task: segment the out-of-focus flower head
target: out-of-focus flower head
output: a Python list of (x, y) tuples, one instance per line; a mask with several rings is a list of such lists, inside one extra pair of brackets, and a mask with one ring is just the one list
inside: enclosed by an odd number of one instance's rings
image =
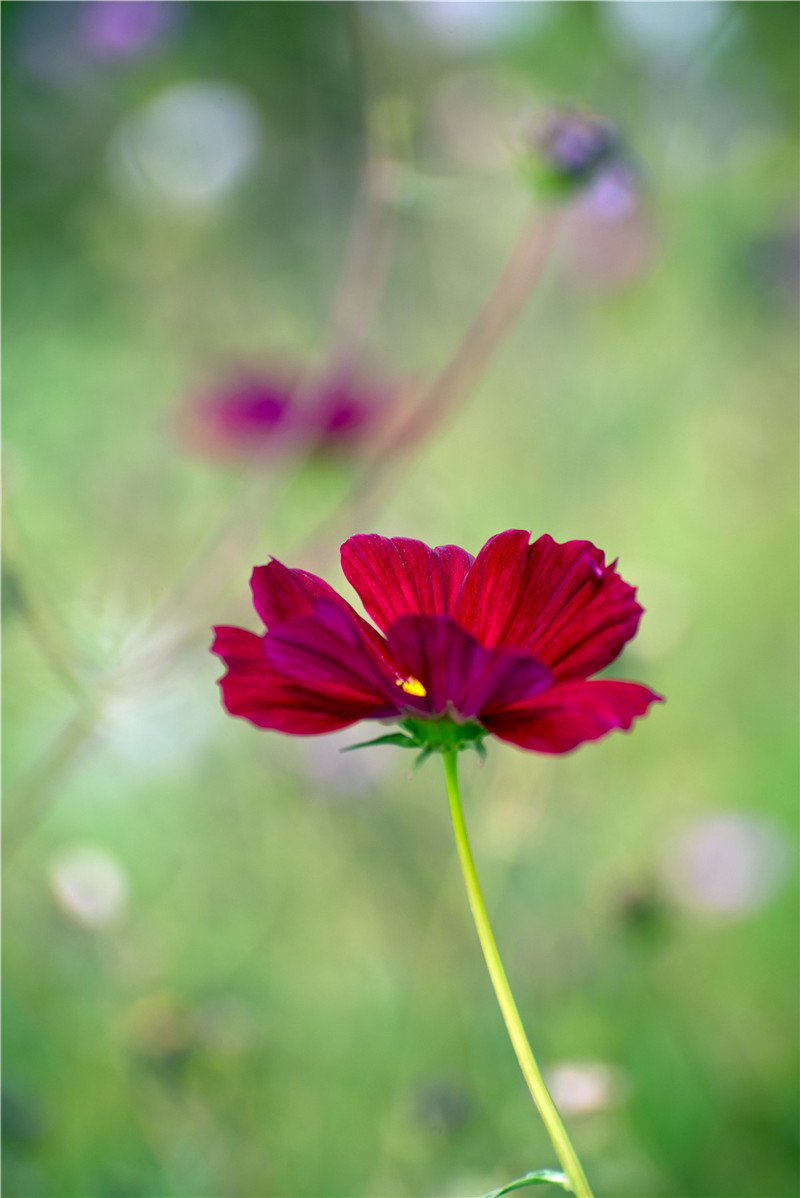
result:
[(609, 24), (611, 32), (622, 48), (646, 55), (658, 62), (683, 61), (686, 56), (699, 51), (719, 29), (721, 25), (731, 14), (732, 6), (721, 0), (695, 0), (690, 4), (654, 3), (650, 0), (605, 0), (601, 10), (601, 18)]
[(128, 114), (118, 127), (109, 145), (109, 166), (112, 182), (119, 195), (129, 202), (177, 212), (214, 213), (229, 200), (263, 158), (265, 132), (259, 108), (248, 91), (225, 80), (197, 79), (173, 85), (157, 93), (143, 106)]
[(65, 2), (27, 5), (20, 24), (18, 52), (23, 69), (41, 83), (58, 88), (72, 87), (88, 73), (96, 75), (99, 70), (131, 64), (156, 51), (170, 39), (182, 22), (187, 6), (174, 0), (65, 0)]
[(81, 43), (87, 51), (99, 58), (114, 59), (134, 58), (147, 51), (171, 31), (179, 17), (180, 5), (162, 0), (91, 0), (81, 4), (78, 13), (78, 25)]
[(632, 160), (617, 126), (605, 117), (579, 109), (563, 108), (551, 110), (540, 117), (527, 141), (527, 152), (522, 165), (523, 172), (538, 197), (555, 202), (571, 201), (569, 236), (564, 239), (560, 255), (560, 264), (569, 282), (580, 290), (601, 291), (618, 289), (637, 281), (655, 261), (658, 245), (657, 228), (643, 197), (640, 172)]
[[(541, 0), (535, 4), (499, 3), (495, 0), (419, 0), (408, 7), (417, 29), (426, 39), (438, 44), (447, 52), (453, 55), (463, 54), (510, 42), (521, 36), (528, 35), (553, 15), (556, 7)], [(383, 16), (391, 18), (398, 8), (404, 14), (405, 6), (384, 6), (388, 10)]]
[(569, 283), (579, 290), (593, 292), (614, 291), (633, 284), (646, 274), (657, 259), (660, 241), (657, 224), (647, 204), (643, 201), (639, 176), (628, 162), (612, 161), (600, 170), (574, 202), (570, 216), (569, 237), (564, 239), (560, 261), (561, 267)]
[(299, 370), (274, 367), (264, 370), (252, 368), (233, 371), (217, 385), (203, 391), (185, 406), (178, 421), (182, 441), (194, 451), (223, 459), (262, 461), (266, 457), (304, 450), (346, 455), (358, 451), (383, 423), (393, 406), (394, 390), (384, 384), (373, 385), (342, 369), (307, 380)]
[(601, 222), (615, 223), (626, 219), (638, 208), (640, 196), (639, 180), (631, 165), (622, 161), (613, 161), (596, 173), (586, 193), (584, 202)]
[(260, 636), (237, 627), (218, 627), (212, 649), (228, 667), (220, 685), (226, 710), (261, 727), (296, 735), (313, 735), (342, 729), (361, 720), (398, 721), (403, 730), (374, 741), (421, 749), (422, 756), (471, 746), (480, 752), (489, 733), (529, 751), (561, 754), (618, 728), (626, 730), (661, 697), (640, 683), (590, 677), (612, 662), (635, 633), (642, 611), (634, 591), (588, 540), (559, 544), (546, 534), (530, 545), (528, 532), (510, 529), (491, 538), (476, 557), (453, 544), (432, 549), (417, 540), (354, 535), (342, 547), (342, 568), (382, 635), (322, 579), (274, 560), (254, 570), (251, 582), (254, 605), (268, 632)]
[(620, 1069), (600, 1061), (565, 1061), (552, 1066), (547, 1072), (546, 1079), (551, 1095), (561, 1111), (569, 1115), (579, 1116), (605, 1111), (617, 1105), (627, 1096), (630, 1084)]
[(622, 138), (616, 125), (605, 117), (575, 108), (557, 108), (544, 113), (535, 124), (530, 139), (523, 171), (538, 193), (555, 198), (564, 198), (591, 185), (606, 170), (623, 162), (625, 156)]
[(664, 884), (672, 899), (680, 906), (696, 915), (729, 918), (742, 918), (757, 912), (773, 898), (786, 878), (791, 854), (788, 840), (779, 826), (760, 814), (722, 811), (698, 818), (677, 832), (668, 843), (662, 862)]
[(98, 931), (114, 923), (124, 910), (128, 896), (128, 879), (119, 860), (106, 850), (94, 845), (80, 845), (63, 850), (52, 860), (48, 872), (51, 891), (58, 907), (68, 919), (89, 930)]

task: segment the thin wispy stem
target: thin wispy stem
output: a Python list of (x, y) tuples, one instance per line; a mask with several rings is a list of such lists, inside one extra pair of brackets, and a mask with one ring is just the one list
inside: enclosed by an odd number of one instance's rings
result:
[(415, 447), (432, 436), (476, 386), (542, 278), (570, 211), (569, 205), (541, 211), (535, 210), (527, 216), (495, 283), (486, 300), (441, 371), (372, 451), (343, 498), (320, 529), (315, 532), (305, 548), (309, 549), (346, 521), (352, 524), (356, 513), (380, 506), (380, 495), (391, 488), (402, 461)]
[(79, 703), (87, 699), (88, 691), (79, 669), (74, 666), (65, 647), (68, 638), (62, 623), (46, 596), (44, 590), (37, 580), (21, 542), (11, 507), (6, 503), (3, 516), (3, 544), (4, 600), (9, 608), (15, 608), (24, 620), (34, 644), (55, 675)]

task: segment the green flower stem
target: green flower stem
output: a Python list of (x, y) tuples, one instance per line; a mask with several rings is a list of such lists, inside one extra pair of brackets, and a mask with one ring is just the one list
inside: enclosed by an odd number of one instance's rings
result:
[(472, 914), (491, 980), (519, 1064), (535, 1104), (542, 1118), (556, 1153), (577, 1198), (593, 1198), (591, 1189), (553, 1101), (548, 1091), (527, 1039), (496, 944), (480, 888), (471, 851), (460, 798), (457, 766), (458, 750), (448, 750), (443, 755), (447, 787), (457, 847)]

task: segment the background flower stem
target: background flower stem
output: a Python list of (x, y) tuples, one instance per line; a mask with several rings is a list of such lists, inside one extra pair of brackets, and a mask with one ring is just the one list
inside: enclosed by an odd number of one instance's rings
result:
[(398, 419), (378, 442), (329, 518), (313, 534), (306, 546), (309, 551), (331, 539), (336, 529), (345, 524), (351, 531), (365, 523), (364, 517), (383, 505), (386, 496), (396, 484), (401, 464), (413, 450), (429, 439), (472, 390), (514, 326), (515, 321), (541, 281), (573, 208), (566, 203), (547, 209), (536, 208), (528, 213), (496, 280), (483, 304), (439, 374), (421, 390), (420, 396), (403, 408)]
[(528, 1041), (503, 967), (479, 884), (470, 846), (461, 803), (457, 766), (458, 753), (455, 749), (443, 754), (446, 781), (457, 848), (472, 914), (491, 980), (519, 1064), (535, 1104), (542, 1118), (556, 1153), (577, 1198), (592, 1198), (592, 1191), (554, 1103), (548, 1091)]

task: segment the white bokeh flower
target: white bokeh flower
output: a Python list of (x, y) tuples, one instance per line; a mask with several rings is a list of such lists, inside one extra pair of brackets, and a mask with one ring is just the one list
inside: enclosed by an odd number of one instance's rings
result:
[(214, 81), (196, 81), (169, 88), (127, 119), (118, 130), (111, 146), (111, 170), (120, 191), (143, 200), (162, 199), (176, 207), (196, 207), (220, 200), (241, 182), (258, 157), (262, 142), (261, 122), (255, 105), (246, 92), (232, 84)]
[(618, 1104), (626, 1095), (630, 1085), (618, 1068), (599, 1061), (563, 1061), (552, 1066), (544, 1073), (547, 1085), (555, 1104), (564, 1115), (583, 1115), (604, 1111)]
[(48, 878), (51, 892), (60, 910), (72, 921), (89, 930), (100, 930), (112, 924), (120, 917), (127, 903), (129, 886), (124, 868), (119, 860), (105, 849), (91, 845), (78, 845), (62, 850), (53, 858), (48, 869)]
[(790, 851), (785, 837), (776, 824), (762, 816), (727, 811), (703, 816), (677, 832), (668, 845), (661, 866), (665, 887), (675, 902), (696, 913), (734, 917), (748, 915), (762, 908), (778, 891), (786, 875)]

